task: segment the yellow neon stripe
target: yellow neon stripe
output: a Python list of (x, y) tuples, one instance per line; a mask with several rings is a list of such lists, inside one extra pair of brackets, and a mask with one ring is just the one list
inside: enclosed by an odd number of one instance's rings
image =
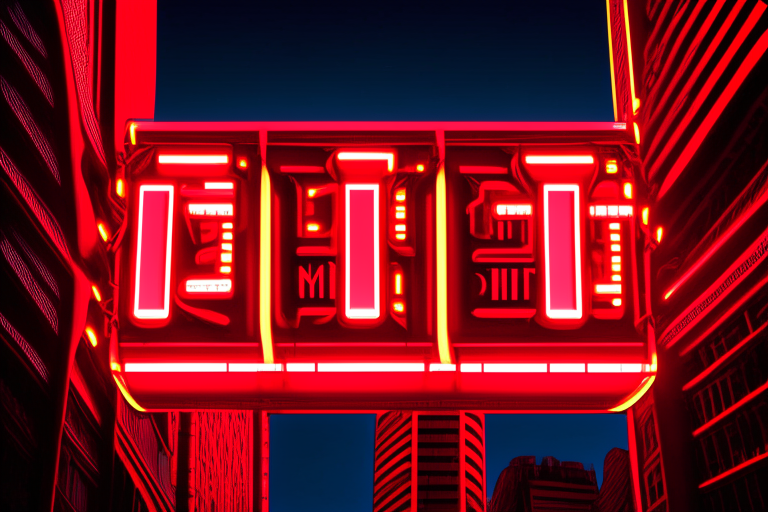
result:
[(260, 278), (259, 311), (260, 334), (263, 352), (264, 364), (274, 364), (274, 358), (271, 327), (271, 184), (269, 175), (265, 164), (263, 163), (261, 177), (260, 225)]
[(612, 93), (614, 117), (615, 122), (619, 121), (618, 117), (617, 104), (615, 80), (614, 60), (613, 57), (611, 24), (610, 9), (610, 0), (606, 0), (606, 7), (608, 31), (609, 47), (609, 55), (611, 74), (611, 79)]
[(634, 113), (635, 107), (635, 101), (636, 100), (635, 91), (633, 65), (631, 44), (630, 33), (630, 29), (628, 15), (628, 7), (627, 0), (624, 0), (624, 12), (626, 36), (628, 53), (631, 98), (632, 104), (629, 106)]
[(652, 375), (645, 380), (638, 389), (634, 392), (618, 406), (608, 410), (611, 412), (621, 412), (626, 410), (636, 403), (647, 391), (651, 386), (655, 380), (656, 375)]
[(113, 377), (120, 391), (124, 398), (132, 407), (138, 411), (143, 412), (147, 412), (147, 410), (139, 405), (130, 394), (124, 386), (122, 382), (122, 377), (113, 374)]
[(447, 237), (446, 214), (446, 193), (445, 170), (444, 162), (441, 162), (436, 179), (436, 273), (437, 295), (436, 299), (437, 309), (437, 335), (440, 360), (442, 364), (452, 364), (450, 343), (447, 326)]

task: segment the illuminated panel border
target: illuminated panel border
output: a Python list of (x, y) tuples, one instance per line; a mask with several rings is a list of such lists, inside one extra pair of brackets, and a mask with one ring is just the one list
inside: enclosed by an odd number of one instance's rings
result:
[(438, 348), (441, 363), (447, 365), (453, 363), (451, 347), (447, 323), (447, 237), (447, 209), (445, 168), (444, 157), (440, 164), (436, 178), (435, 189), (435, 238), (436, 288), (436, 321)]
[(201, 363), (134, 363), (128, 362), (124, 364), (124, 373), (139, 372), (143, 373), (150, 372), (157, 373), (180, 372), (191, 373), (214, 372), (227, 372), (227, 363), (223, 362)]
[(394, 169), (394, 153), (388, 152), (352, 152), (342, 151), (344, 152), (339, 152), (337, 156), (339, 160), (343, 161), (356, 160), (364, 160), (368, 161), (383, 160), (387, 160), (387, 170), (391, 173)]
[[(544, 224), (545, 264), (545, 280), (546, 316), (553, 319), (582, 319), (582, 287), (581, 264), (580, 213), (579, 193), (580, 189), (579, 185), (544, 184), (543, 188), (544, 198)], [(571, 192), (573, 196), (574, 244), (574, 276), (575, 298), (576, 305), (575, 309), (551, 309), (551, 299), (552, 291), (551, 286), (550, 249), (549, 192)]]
[[(345, 189), (345, 316), (350, 319), (376, 319), (380, 317), (380, 274), (379, 205), (379, 184), (346, 184)], [(351, 213), (350, 199), (353, 191), (373, 191), (373, 282), (374, 304), (373, 308), (352, 308), (351, 303), (351, 241)]]
[[(166, 319), (169, 315), (170, 293), (171, 258), (174, 196), (174, 185), (141, 185), (139, 189), (139, 215), (137, 240), (134, 297), (134, 316), (139, 319)], [(146, 192), (168, 192), (167, 224), (166, 233), (165, 264), (163, 301), (163, 309), (141, 309), (139, 305), (141, 277), (141, 266), (143, 250), (142, 246), (143, 228), (144, 200)]]
[[(271, 274), (272, 270), (271, 259), (271, 182), (266, 163), (262, 163), (261, 178), (260, 204), (259, 277), (259, 325), (264, 363), (269, 364), (274, 364), (274, 355), (271, 325)], [(265, 140), (266, 134), (260, 134), (260, 138)], [(262, 147), (262, 155), (265, 152)]]

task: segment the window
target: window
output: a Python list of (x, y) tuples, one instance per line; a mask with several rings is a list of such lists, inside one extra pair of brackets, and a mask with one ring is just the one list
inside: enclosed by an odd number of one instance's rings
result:
[(706, 477), (709, 478), (718, 474), (720, 465), (714, 442), (713, 436), (707, 436), (701, 439), (700, 444), (704, 458), (704, 461), (706, 469)]
[(649, 508), (655, 504), (656, 502), (665, 497), (663, 480), (662, 477), (660, 463), (656, 463), (651, 469), (646, 472), (646, 493), (648, 500), (647, 507)]
[(651, 412), (643, 424), (642, 435), (643, 435), (644, 451), (644, 457), (647, 458), (656, 450), (658, 444), (653, 413)]

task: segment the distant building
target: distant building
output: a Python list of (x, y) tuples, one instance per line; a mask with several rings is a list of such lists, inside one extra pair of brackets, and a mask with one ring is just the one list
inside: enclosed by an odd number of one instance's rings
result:
[(484, 413), (466, 412), (441, 414), (397, 411), (388, 411), (378, 415), (377, 422), (374, 467), (374, 487), (373, 512), (419, 511), (428, 512), (463, 510), (460, 504), (464, 501), (467, 512), (481, 512), (485, 510), (485, 478)]
[(582, 463), (566, 461), (561, 462), (550, 456), (544, 457), (541, 464), (536, 466), (536, 456), (516, 456), (499, 476), (491, 499), (488, 505), (488, 512), (543, 512), (556, 511), (631, 512), (634, 508), (632, 499), (631, 478), (628, 451), (614, 447), (606, 456), (604, 466), (604, 477), (602, 487), (598, 490), (594, 468), (585, 469)]
[(598, 496), (598, 489), (594, 468), (586, 469), (578, 462), (560, 461), (550, 456), (543, 458), (541, 465), (536, 465), (536, 456), (520, 456), (513, 459), (508, 467), (503, 470), (497, 481), (489, 507), (489, 512), (541, 512), (553, 510), (580, 510), (589, 511)]

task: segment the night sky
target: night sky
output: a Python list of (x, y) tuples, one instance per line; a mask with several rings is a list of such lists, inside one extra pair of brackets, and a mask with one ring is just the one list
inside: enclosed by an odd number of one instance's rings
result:
[[(323, 2), (204, 0), (158, 0), (157, 85), (155, 119), (163, 121), (247, 121), (338, 120), (613, 121), (605, 5), (604, 0), (574, 1), (439, 2), (395, 1)], [(271, 512), (356, 511), (372, 509), (374, 415), (290, 415), (272, 417), (270, 428), (270, 508)], [(621, 415), (487, 415), (486, 420), (488, 498), (502, 469), (517, 455), (537, 455), (594, 464), (601, 483), (603, 457), (614, 445), (627, 449), (626, 419)]]

